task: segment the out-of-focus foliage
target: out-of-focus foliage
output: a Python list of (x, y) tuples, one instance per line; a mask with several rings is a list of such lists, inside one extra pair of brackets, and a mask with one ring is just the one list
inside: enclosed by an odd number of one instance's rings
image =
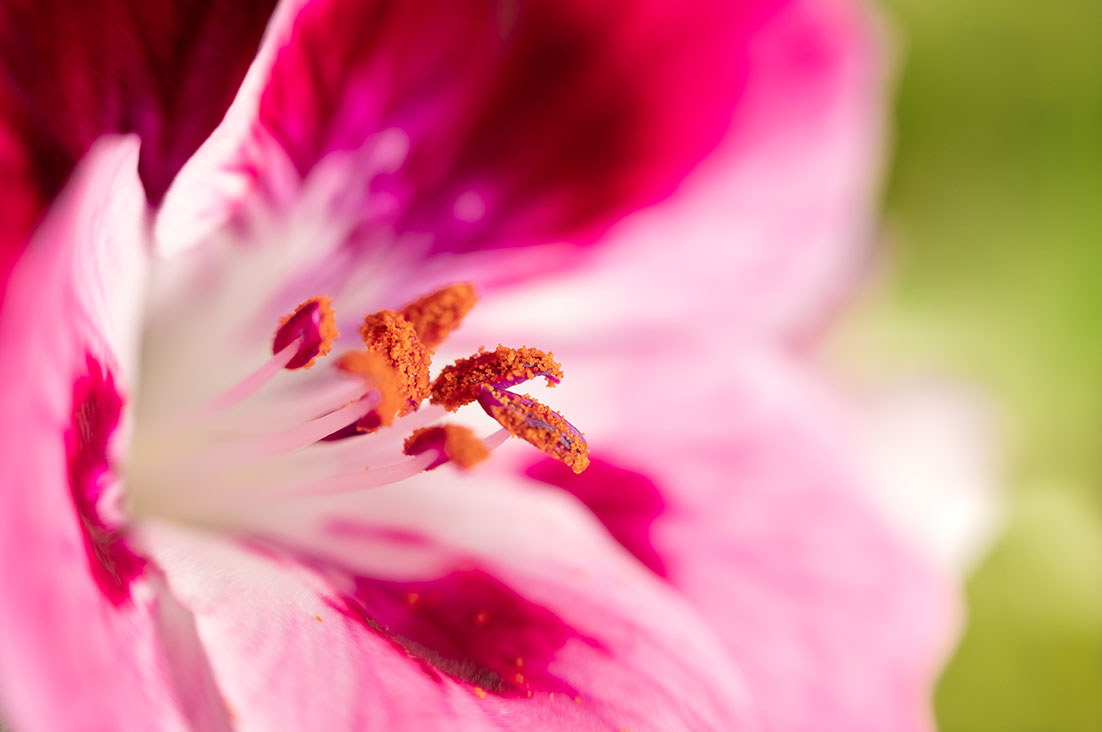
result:
[(943, 365), (987, 387), (1005, 411), (1011, 448), (1006, 532), (969, 585), (970, 621), (964, 641), (940, 684), (936, 704), (943, 730), (1102, 730), (1102, 3), (1092, 0), (887, 0), (900, 39), (896, 151), (884, 207), (891, 280), (858, 320), (857, 339), (864, 351), (887, 355), (898, 362)]

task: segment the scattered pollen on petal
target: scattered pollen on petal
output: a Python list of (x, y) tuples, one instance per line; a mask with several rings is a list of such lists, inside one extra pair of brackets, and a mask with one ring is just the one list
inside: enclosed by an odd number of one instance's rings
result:
[(298, 351), (284, 367), (290, 370), (312, 367), (318, 357), (326, 355), (339, 335), (330, 298), (323, 296), (318, 296), (309, 299), (301, 304), (289, 315), (281, 319), (279, 328), (275, 334), (272, 349), (273, 354), (277, 354), (297, 339), (301, 339)]
[(347, 373), (359, 375), (370, 381), (372, 386), (379, 394), (380, 400), (374, 409), (354, 424), (356, 431), (363, 433), (371, 432), (382, 426), (389, 426), (398, 412), (404, 405), (404, 389), (398, 375), (391, 366), (388, 358), (381, 353), (370, 351), (353, 351), (342, 355), (337, 364), (337, 368)]
[(560, 365), (554, 360), (552, 354), (535, 348), (523, 347), (516, 349), (499, 345), (493, 352), (480, 349), (477, 354), (458, 361), (444, 368), (433, 384), (431, 402), (452, 411), (479, 398), (481, 388), (486, 384), (502, 390), (540, 376), (544, 376), (549, 386), (556, 386), (563, 376)]
[(475, 305), (477, 298), (474, 286), (468, 283), (450, 285), (435, 292), (420, 298), (406, 305), (400, 313), (413, 325), (419, 339), (425, 347), (431, 350), (437, 348), (461, 323), (463, 318)]
[(431, 470), (449, 461), (453, 462), (462, 469), (468, 469), (489, 457), (490, 451), (477, 436), (467, 427), (448, 424), (417, 429), (406, 439), (403, 450), (405, 455), (416, 456), (430, 450), (436, 450), (440, 455), (439, 459), (431, 464), (426, 470)]
[(477, 697), (481, 699), (486, 697), (486, 692), (480, 687), (474, 687), (474, 692)]
[(400, 416), (417, 410), (421, 402), (430, 394), (429, 371), (431, 356), (429, 350), (422, 344), (413, 325), (395, 310), (382, 310), (366, 317), (361, 330), (363, 341), (369, 350), (385, 356), (397, 376), (405, 402), (399, 412)]
[(538, 402), (528, 395), (521, 396), (503, 389), (483, 386), (478, 397), (479, 403), (486, 412), (514, 435), (520, 437), (549, 455), (563, 462), (576, 473), (581, 473), (589, 466), (588, 447), (583, 434), (557, 412)]

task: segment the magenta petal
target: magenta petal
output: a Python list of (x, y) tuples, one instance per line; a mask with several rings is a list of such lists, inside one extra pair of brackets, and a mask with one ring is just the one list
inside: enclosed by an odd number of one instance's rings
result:
[(137, 177), (138, 139), (104, 138), (94, 144), (13, 271), (0, 321), (0, 546), (0, 583), (5, 588), (0, 614), (0, 710), (17, 729), (227, 729), (228, 719), (190, 614), (177, 604), (156, 569), (144, 558), (113, 509), (113, 473), (128, 414), (125, 400), (137, 323), (137, 296), (144, 273), (146, 200)]
[(439, 672), (496, 695), (526, 697), (528, 692), (568, 694), (572, 699), (578, 692), (549, 670), (557, 652), (571, 639), (593, 644), (547, 609), (529, 601), (486, 572), (473, 569), (459, 569), (437, 579), (402, 582), (357, 577), (354, 589), (337, 606), (395, 643), (412, 656), (422, 661), (425, 672), (435, 677)]
[(531, 465), (525, 472), (529, 477), (561, 488), (572, 494), (594, 513), (613, 537), (645, 566), (660, 577), (666, 576), (665, 563), (652, 544), (650, 537), (651, 525), (664, 513), (665, 505), (661, 492), (652, 480), (644, 475), (617, 466), (598, 457), (591, 457), (591, 464), (584, 473), (576, 474), (560, 461), (549, 459)]
[(568, 239), (585, 242), (619, 215), (664, 197), (727, 130), (747, 63), (751, 36), (773, 2), (583, 2), (572, 0), (504, 4), (476, 2), (418, 2), (318, 0), (307, 5), (297, 19), (289, 44), (280, 52), (261, 102), (260, 119), (303, 175), (329, 152), (357, 150), (372, 136), (389, 129), (400, 129), (410, 140), (410, 152), (402, 169), (373, 183), (373, 191), (394, 197), (401, 205), (394, 222), (398, 232), (432, 233), (436, 251), (459, 251)]
[(67, 180), (75, 164), (100, 134), (136, 131), (142, 139), (138, 170), (151, 201), (158, 202), (181, 166), (219, 123), (255, 53), (275, 0), (203, 0), (181, 3), (164, 0), (98, 0), (87, 2), (9, 0), (0, 7), (0, 192), (5, 203), (0, 223), (0, 285), (7, 277), (12, 249), (21, 247), (34, 224)]
[(113, 376), (91, 355), (86, 360), (87, 372), (77, 377), (73, 387), (72, 421), (64, 436), (70, 489), (75, 509), (80, 521), (91, 572), (103, 593), (115, 606), (130, 601), (129, 585), (144, 569), (145, 559), (132, 550), (122, 532), (103, 518), (98, 505), (103, 496), (110, 473), (108, 450), (122, 411), (123, 401), (115, 388)]

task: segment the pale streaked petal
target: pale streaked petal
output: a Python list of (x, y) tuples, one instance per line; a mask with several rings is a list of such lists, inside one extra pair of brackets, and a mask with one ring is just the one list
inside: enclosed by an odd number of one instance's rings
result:
[[(349, 552), (322, 560), (244, 548), (239, 544), (157, 525), (148, 527), (148, 540), (179, 598), (193, 611), (239, 729), (380, 729), (678, 729), (757, 729), (751, 700), (715, 639), (670, 590), (618, 555), (585, 516), (553, 494), (546, 500), (529, 501), (521, 494), (496, 510), (498, 517), (527, 527), (528, 545), (511, 555), (486, 556), (464, 547), (451, 547), (453, 563), (407, 576), (356, 576), (343, 562), (357, 563), (376, 546), (347, 534)], [(474, 507), (484, 511), (494, 504), (475, 496)], [(449, 510), (462, 523), (462, 505)], [(389, 536), (411, 536), (391, 529)]]

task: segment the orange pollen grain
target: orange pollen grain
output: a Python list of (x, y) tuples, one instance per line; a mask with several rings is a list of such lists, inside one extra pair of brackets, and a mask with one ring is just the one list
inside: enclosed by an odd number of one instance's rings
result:
[[(493, 351), (481, 350), (476, 354), (445, 367), (432, 385), (431, 396), (432, 403), (441, 405), (452, 412), (476, 399), (483, 384), (493, 385), (506, 381), (516, 384), (534, 378), (541, 373), (549, 374), (556, 379), (561, 379), (563, 375), (561, 367), (553, 358), (552, 354), (535, 348), (523, 347), (515, 349), (500, 345)], [(557, 382), (548, 377), (547, 384), (553, 387)]]
[(337, 368), (347, 373), (359, 375), (370, 381), (373, 387), (379, 394), (380, 400), (373, 410), (378, 416), (381, 426), (389, 426), (397, 413), (404, 405), (404, 394), (403, 385), (398, 375), (391, 366), (388, 358), (378, 352), (366, 351), (354, 351), (342, 355), (337, 364)]
[(427, 349), (435, 349), (461, 324), (462, 320), (475, 304), (477, 297), (474, 286), (468, 283), (450, 285), (418, 299), (408, 304), (400, 312), (414, 327), (418, 337)]
[(477, 697), (481, 699), (486, 697), (486, 692), (480, 687), (475, 687), (474, 692)]
[(403, 450), (406, 455), (418, 454), (424, 450), (418, 449), (426, 445), (440, 445), (447, 459), (463, 469), (468, 469), (488, 458), (490, 454), (489, 450), (470, 428), (458, 425), (447, 424), (420, 428), (414, 431), (404, 442)]
[[(530, 404), (521, 402), (511, 392), (492, 390), (493, 396), (507, 406), (493, 407), (490, 415), (512, 434), (523, 439), (547, 454), (563, 462), (577, 474), (582, 472), (591, 464), (588, 457), (589, 447), (585, 440), (572, 434), (571, 428), (561, 414), (525, 395)], [(540, 426), (540, 422), (551, 427)]]
[(421, 402), (430, 395), (429, 370), (431, 359), (430, 352), (421, 342), (413, 325), (395, 310), (382, 310), (366, 317), (361, 330), (363, 341), (369, 350), (385, 356), (398, 378), (401, 393), (405, 401), (398, 414), (404, 415), (417, 410)]

